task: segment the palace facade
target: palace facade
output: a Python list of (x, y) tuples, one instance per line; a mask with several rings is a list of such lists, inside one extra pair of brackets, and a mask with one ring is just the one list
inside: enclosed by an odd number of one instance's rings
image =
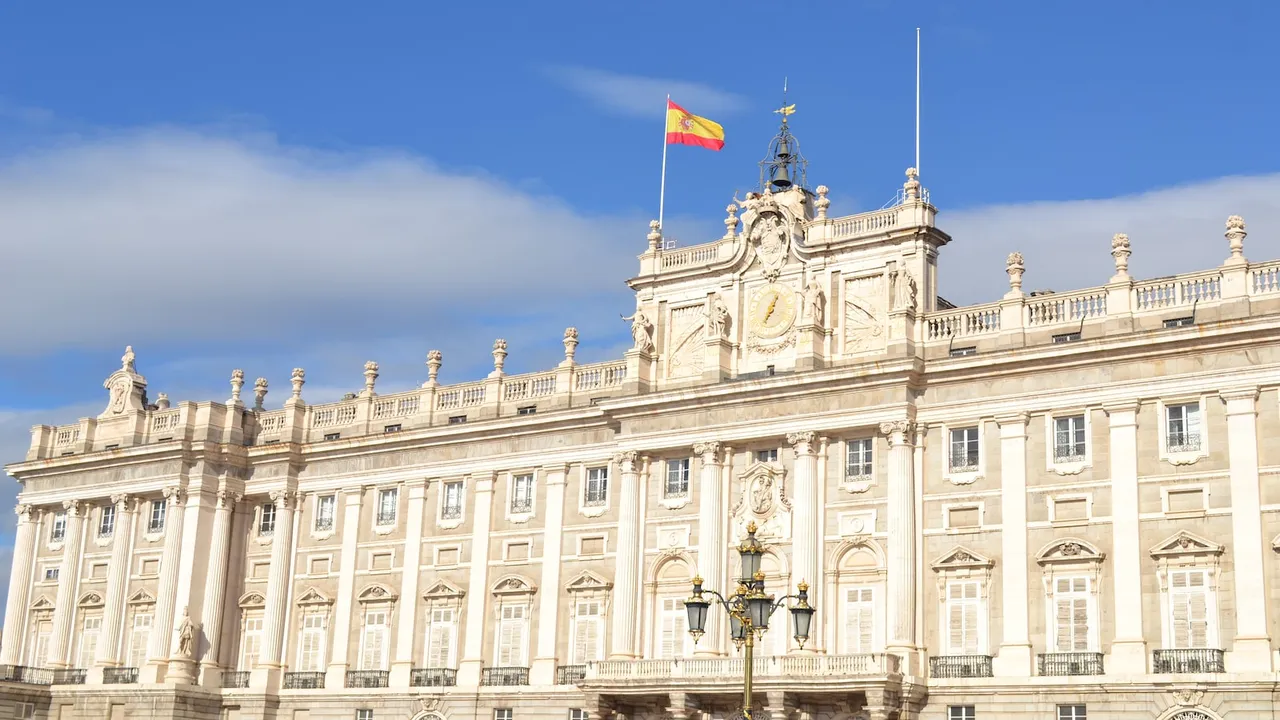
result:
[(737, 713), (744, 667), (719, 609), (698, 644), (687, 634), (684, 602), (695, 576), (722, 593), (737, 585), (737, 546), (749, 522), (759, 526), (767, 590), (781, 597), (806, 581), (816, 612), (812, 635), (801, 648), (780, 609), (755, 648), (755, 717), (782, 720), (1042, 718), (1046, 720), (1223, 720), (1269, 716), (1277, 700), (1280, 570), (1280, 263), (1247, 260), (1243, 220), (1227, 218), (1221, 266), (1174, 277), (1140, 281), (1129, 275), (1130, 239), (1113, 237), (1114, 274), (1093, 289), (1045, 294), (1023, 292), (1023, 257), (1009, 254), (1007, 291), (987, 304), (955, 308), (938, 296), (938, 261), (950, 242), (913, 170), (896, 203), (880, 211), (831, 218), (827, 187), (805, 188), (795, 156), (774, 155), (758, 190), (728, 207), (723, 238), (674, 249), (654, 222), (634, 278), (633, 347), (615, 362), (578, 364), (576, 329), (564, 331), (564, 362), (542, 373), (506, 374), (507, 343), (497, 340), (488, 378), (449, 387), (436, 381), (443, 357), (428, 353), (426, 383), (411, 392), (378, 393), (378, 364), (365, 364), (363, 389), (337, 402), (309, 404), (299, 368), (280, 403), (235, 369), (227, 401), (153, 401), (131, 349), (105, 383), (106, 409), (71, 426), (35, 426), (28, 456), (7, 469), (23, 485), (0, 657), (0, 707), (23, 719), (372, 720), (721, 720)]

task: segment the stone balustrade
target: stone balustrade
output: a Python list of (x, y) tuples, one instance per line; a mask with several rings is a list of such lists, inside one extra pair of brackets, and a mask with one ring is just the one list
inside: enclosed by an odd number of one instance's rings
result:
[[(587, 664), (584, 680), (586, 684), (603, 684), (624, 681), (642, 682), (667, 681), (678, 679), (709, 680), (740, 680), (744, 673), (744, 658), (696, 658), (598, 661)], [(840, 677), (881, 676), (898, 672), (898, 657), (890, 654), (859, 654), (855, 655), (794, 655), (757, 657), (753, 659), (753, 676), (758, 679), (797, 677)]]

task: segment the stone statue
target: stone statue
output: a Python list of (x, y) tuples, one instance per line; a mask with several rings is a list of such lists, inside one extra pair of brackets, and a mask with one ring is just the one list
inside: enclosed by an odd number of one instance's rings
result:
[(824, 321), (823, 313), (824, 313), (825, 298), (820, 283), (815, 279), (806, 285), (803, 292), (805, 315), (810, 324), (821, 326)]
[(730, 318), (729, 311), (719, 293), (713, 293), (710, 297), (709, 301), (707, 330), (710, 337), (717, 338), (723, 338), (728, 336), (728, 326)]
[(633, 346), (635, 350), (647, 352), (654, 348), (651, 334), (652, 324), (641, 308), (638, 307), (632, 316), (622, 317), (622, 320), (631, 322), (631, 331), (633, 339)]
[(899, 262), (894, 273), (894, 308), (916, 310), (917, 285), (915, 280), (905, 263)]
[(135, 364), (136, 356), (131, 346), (127, 346), (124, 354), (121, 359), (122, 365), (122, 369), (127, 372), (135, 372)]
[(756, 514), (763, 515), (772, 507), (773, 481), (771, 475), (760, 475), (752, 487), (751, 500), (752, 509)]
[(176, 629), (178, 636), (177, 654), (181, 657), (190, 658), (194, 656), (194, 640), (196, 627), (189, 618), (187, 608), (184, 608), (182, 619)]

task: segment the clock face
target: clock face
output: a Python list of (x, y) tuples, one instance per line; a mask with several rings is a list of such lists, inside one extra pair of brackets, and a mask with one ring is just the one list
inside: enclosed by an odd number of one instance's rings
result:
[(778, 337), (789, 330), (795, 318), (796, 310), (795, 292), (790, 289), (773, 283), (755, 292), (752, 297), (750, 308), (753, 332), (760, 338), (768, 339)]

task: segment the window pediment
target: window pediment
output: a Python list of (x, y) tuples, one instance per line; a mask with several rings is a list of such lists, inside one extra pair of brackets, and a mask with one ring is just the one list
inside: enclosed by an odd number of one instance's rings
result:
[(1094, 564), (1101, 563), (1105, 558), (1105, 554), (1089, 543), (1075, 538), (1061, 538), (1054, 541), (1044, 547), (1036, 556), (1037, 563), (1043, 566), (1079, 564)]
[(77, 605), (82, 608), (91, 608), (102, 607), (105, 603), (101, 595), (95, 592), (90, 592), (81, 597)]
[(264, 596), (256, 592), (248, 592), (239, 599), (238, 603), (241, 608), (258, 608), (265, 607), (265, 600)]
[(128, 604), (132, 605), (143, 604), (154, 604), (156, 601), (154, 596), (145, 589), (141, 589), (129, 597)]
[(964, 547), (957, 546), (933, 562), (931, 566), (935, 572), (941, 572), (967, 570), (990, 570), (994, 565), (994, 561)]
[(521, 577), (512, 575), (499, 580), (493, 587), (492, 594), (497, 597), (530, 596), (536, 592), (536, 587), (529, 581)]
[(444, 580), (437, 580), (422, 596), (423, 600), (430, 602), (435, 601), (461, 600), (465, 595), (465, 591), (451, 584)]
[(1210, 559), (1222, 555), (1225, 547), (1196, 534), (1183, 530), (1158, 544), (1150, 551), (1152, 556), (1158, 560), (1164, 561), (1182, 558), (1199, 558)]
[(328, 597), (315, 587), (311, 587), (298, 598), (297, 603), (300, 606), (327, 606), (332, 604), (333, 600)]
[(612, 588), (613, 584), (593, 573), (584, 571), (572, 580), (566, 587), (567, 591), (573, 593), (592, 593), (596, 592), (605, 593), (609, 592)]
[(41, 596), (34, 601), (30, 607), (32, 611), (51, 611), (55, 608), (53, 602), (46, 596)]
[(357, 596), (357, 602), (364, 604), (370, 603), (387, 602), (395, 602), (398, 596), (389, 588), (380, 584), (372, 584), (363, 589)]

